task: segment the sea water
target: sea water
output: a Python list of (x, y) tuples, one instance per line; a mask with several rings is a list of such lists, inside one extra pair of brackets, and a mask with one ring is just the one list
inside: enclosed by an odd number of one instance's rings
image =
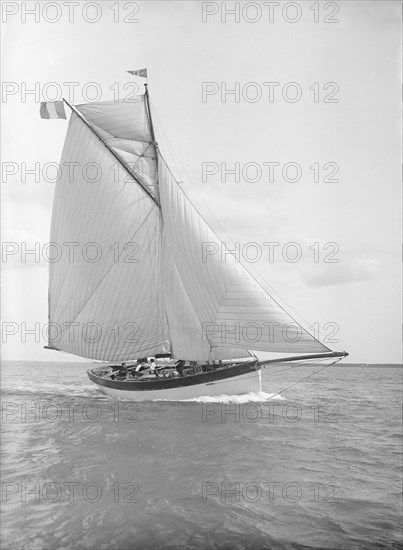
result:
[(161, 401), (138, 403), (113, 400), (103, 395), (86, 377), (87, 364), (67, 363), (4, 362), (2, 373), (2, 547), (7, 550), (118, 549), (284, 549), (323, 548), (368, 549), (401, 547), (401, 396), (402, 368), (332, 366), (306, 379), (321, 366), (264, 369), (262, 393), (236, 397), (203, 398), (184, 402)]

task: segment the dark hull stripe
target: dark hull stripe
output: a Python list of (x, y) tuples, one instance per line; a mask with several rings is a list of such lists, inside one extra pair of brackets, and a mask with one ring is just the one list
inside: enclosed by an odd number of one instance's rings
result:
[[(196, 385), (217, 382), (215, 381), (223, 380), (248, 373), (255, 369), (256, 362), (249, 362), (209, 372), (169, 379), (160, 379), (145, 381), (126, 380), (122, 381), (106, 379), (95, 374), (92, 370), (88, 370), (87, 374), (90, 380), (101, 386), (128, 391), (142, 391), (175, 388), (186, 386)], [(257, 366), (257, 370), (260, 370), (261, 366)]]

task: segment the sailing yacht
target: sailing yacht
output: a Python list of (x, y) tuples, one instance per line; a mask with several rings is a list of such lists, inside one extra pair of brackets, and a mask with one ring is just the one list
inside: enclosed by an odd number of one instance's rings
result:
[[(49, 264), (49, 320), (50, 326), (48, 348), (103, 362), (87, 370), (88, 377), (106, 394), (131, 400), (180, 399), (261, 391), (261, 367), (304, 360), (338, 360), (348, 354), (331, 350), (302, 327), (257, 281), (245, 266), (228, 253), (224, 263), (218, 253), (203, 257), (203, 246), (208, 242), (212, 249), (226, 247), (195, 207), (171, 171), (156, 140), (148, 88), (146, 84), (144, 94), (137, 96), (136, 102), (110, 101), (72, 105), (64, 100), (71, 113), (60, 165), (61, 175), (56, 185), (51, 226), (51, 243), (69, 243), (70, 249), (79, 250), (73, 261), (67, 253)], [(53, 107), (41, 106), (42, 118), (60, 117), (64, 104)], [(258, 352), (274, 352), (278, 358), (259, 362)], [(148, 364), (154, 358), (153, 368)]]

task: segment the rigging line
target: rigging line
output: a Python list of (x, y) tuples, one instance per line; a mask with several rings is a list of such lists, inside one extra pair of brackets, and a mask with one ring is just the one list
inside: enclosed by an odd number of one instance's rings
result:
[(338, 361), (340, 361), (340, 359), (337, 360), (328, 365), (326, 365), (320, 369), (319, 369), (313, 373), (299, 380), (295, 383), (283, 389), (279, 392), (270, 396), (267, 400), (269, 400), (295, 386), (301, 382), (312, 377), (322, 371), (328, 368)]
[[(271, 370), (267, 373), (262, 373), (262, 376), (275, 374), (276, 373), (280, 373), (285, 372), (292, 369), (298, 368), (305, 365), (302, 365), (304, 364), (298, 366), (298, 364), (295, 364), (285, 369), (283, 369), (275, 371), (271, 371)], [(337, 359), (338, 362), (341, 359)], [(304, 363), (304, 361), (301, 361), (301, 363)], [(331, 363), (331, 365), (333, 364), (335, 363)], [(268, 367), (264, 367), (262, 368), (266, 368)], [(324, 359), (323, 359), (321, 360), (326, 360)], [(310, 366), (308, 365), (307, 365), (305, 366)]]
[[(127, 163), (130, 167), (135, 166), (136, 166), (140, 159), (145, 158), (144, 156), (145, 154), (148, 150), (151, 147), (152, 143), (149, 143), (142, 154), (139, 156), (135, 162)], [(124, 149), (119, 149), (125, 152)], [(143, 172), (145, 173), (144, 169)], [(156, 157), (151, 157), (154, 158)], [(151, 158), (150, 156), (149, 158)]]
[[(292, 369), (297, 368), (299, 367), (296, 365), (292, 365), (294, 366), (288, 367), (288, 368), (275, 371), (269, 371), (271, 372), (267, 374), (272, 374), (285, 372)], [(262, 375), (265, 375), (266, 373), (262, 373)]]
[[(275, 395), (278, 395), (301, 382), (302, 381), (329, 367), (338, 362), (343, 358), (337, 358), (328, 365), (326, 365), (320, 369), (319, 369), (310, 375), (299, 380), (295, 383), (283, 389)], [(214, 385), (218, 384), (222, 384), (228, 382), (227, 378), (226, 380), (222, 380), (215, 382), (213, 382)], [(261, 373), (261, 377), (266, 376), (273, 374), (270, 372), (266, 373)], [(248, 379), (253, 377), (256, 375), (254, 374), (250, 374), (252, 375), (245, 376), (244, 379)], [(328, 359), (329, 358), (325, 358), (321, 360), (318, 361), (322, 361)], [(298, 368), (295, 366), (291, 367), (289, 368)], [(305, 366), (310, 366), (309, 364)], [(284, 370), (288, 370), (290, 369), (286, 369)], [(274, 371), (277, 372), (279, 371)]]
[[(293, 321), (302, 327), (305, 332), (320, 344), (330, 351), (333, 351), (317, 338), (308, 330), (309, 326), (309, 322), (305, 319), (283, 298), (276, 291), (265, 279), (254, 270), (250, 270), (240, 261), (239, 263), (252, 278), (275, 303), (283, 310), (285, 309), (268, 291), (262, 284), (262, 281), (275, 295), (278, 299), (286, 305), (287, 309), (291, 309), (304, 323), (308, 327), (306, 328), (296, 319), (286, 311)], [(182, 164), (179, 158), (176, 154), (168, 138), (162, 128), (161, 124), (158, 125), (163, 134), (172, 153), (176, 158), (184, 173), (192, 184), (193, 189), (195, 189), (204, 206), (224, 235), (232, 244), (234, 244), (214, 215), (207, 206), (202, 198), (200, 193), (197, 188), (192, 182), (191, 178)], [(180, 185), (165, 159), (160, 150), (160, 155), (166, 166), (179, 187), (189, 202), (203, 220), (209, 227), (214, 234), (225, 247), (226, 251), (231, 252), (218, 234), (208, 223), (204, 218), (188, 196), (182, 186)], [(153, 110), (156, 115), (160, 123), (160, 119), (153, 104)]]

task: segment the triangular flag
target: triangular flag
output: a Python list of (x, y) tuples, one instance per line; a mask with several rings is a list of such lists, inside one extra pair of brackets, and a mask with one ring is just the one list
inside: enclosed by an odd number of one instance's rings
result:
[(139, 76), (142, 77), (147, 78), (147, 68), (145, 68), (143, 69), (130, 71), (126, 71), (129, 73), (135, 76)]
[(55, 102), (49, 101), (51, 102), (41, 102), (40, 111), (40, 115), (42, 119), (66, 119), (66, 116), (63, 101), (53, 101)]

